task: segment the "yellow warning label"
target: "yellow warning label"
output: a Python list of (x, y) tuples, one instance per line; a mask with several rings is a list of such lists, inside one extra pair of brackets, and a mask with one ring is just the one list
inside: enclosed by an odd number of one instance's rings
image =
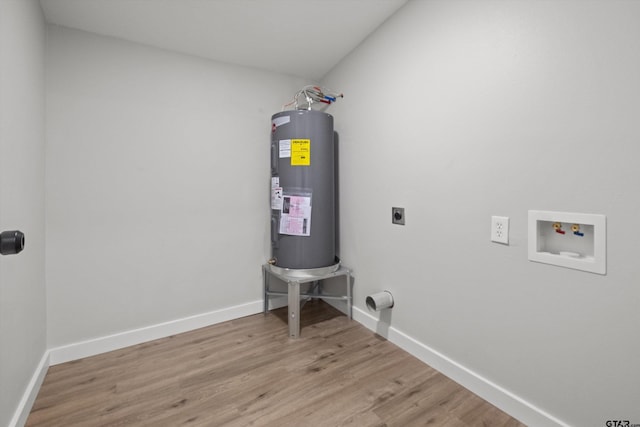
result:
[(291, 139), (291, 166), (310, 166), (310, 139)]

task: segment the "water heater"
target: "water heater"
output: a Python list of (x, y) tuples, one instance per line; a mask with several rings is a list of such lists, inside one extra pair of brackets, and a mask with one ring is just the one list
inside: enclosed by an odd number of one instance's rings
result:
[(273, 115), (271, 129), (271, 238), (272, 256), (271, 263), (275, 266), (286, 269), (315, 269), (337, 265), (336, 250), (335, 152), (333, 118), (330, 114), (321, 111), (308, 109), (285, 111)]

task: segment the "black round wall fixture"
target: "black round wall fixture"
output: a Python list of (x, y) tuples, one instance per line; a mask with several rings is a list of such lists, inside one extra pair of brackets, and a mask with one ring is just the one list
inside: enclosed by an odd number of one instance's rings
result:
[(20, 252), (24, 249), (25, 242), (25, 238), (24, 233), (18, 230), (11, 231), (5, 231), (0, 234), (0, 254), (7, 255), (16, 254)]

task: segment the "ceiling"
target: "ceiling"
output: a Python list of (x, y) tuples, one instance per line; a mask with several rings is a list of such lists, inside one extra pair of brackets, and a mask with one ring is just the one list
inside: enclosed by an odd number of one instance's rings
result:
[(408, 0), (40, 0), (47, 22), (64, 26), (229, 63), (319, 80), (391, 15), (405, 4)]

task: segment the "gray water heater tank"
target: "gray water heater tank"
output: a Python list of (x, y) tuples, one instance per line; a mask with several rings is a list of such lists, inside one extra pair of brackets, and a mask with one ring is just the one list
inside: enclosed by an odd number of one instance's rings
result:
[(335, 169), (333, 117), (326, 113), (314, 110), (294, 110), (280, 112), (272, 116), (271, 143), (271, 233), (272, 261), (275, 266), (290, 269), (311, 269), (331, 266), (336, 264), (335, 185)]

